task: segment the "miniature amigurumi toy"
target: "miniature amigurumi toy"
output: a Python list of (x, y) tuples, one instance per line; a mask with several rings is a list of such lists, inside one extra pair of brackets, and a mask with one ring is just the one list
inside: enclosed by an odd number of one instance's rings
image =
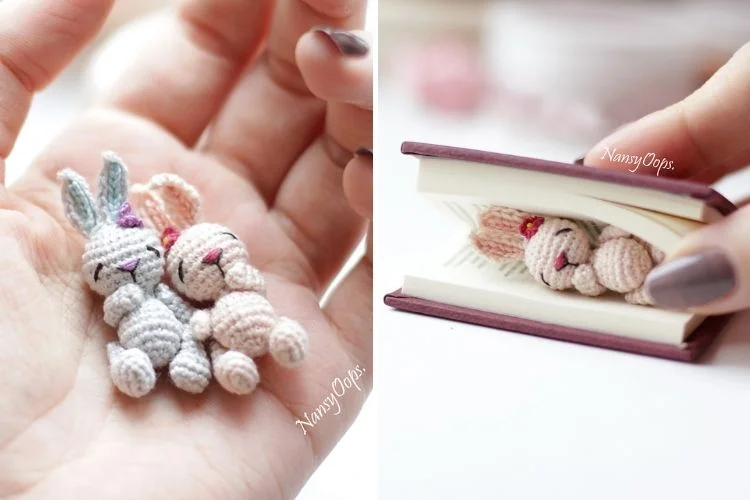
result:
[(195, 303), (211, 304), (205, 309), (196, 309), (190, 320), (191, 329), (196, 340), (210, 339), (209, 350), (213, 364), (213, 375), (224, 389), (235, 394), (248, 394), (255, 388), (260, 379), (253, 359), (269, 353), (279, 365), (290, 368), (299, 365), (307, 355), (309, 341), (307, 333), (296, 321), (278, 315), (265, 296), (265, 281), (261, 273), (250, 265), (246, 246), (227, 227), (217, 224), (201, 222), (200, 197), (196, 189), (177, 175), (165, 174), (156, 176), (145, 186), (133, 186), (134, 201), (147, 219), (161, 232), (166, 254), (167, 274), (175, 290)]
[(653, 267), (663, 261), (664, 253), (653, 246), (614, 226), (604, 226), (593, 249), (587, 234), (575, 221), (561, 218), (533, 215), (509, 208), (491, 206), (480, 213), (478, 228), (473, 231), (470, 238), (475, 249), (491, 259), (503, 262), (512, 261), (523, 261), (531, 274), (537, 281), (554, 290), (564, 290), (572, 288), (587, 296), (598, 296), (609, 290), (624, 294), (625, 300), (633, 304), (652, 305), (653, 301), (643, 286), (646, 277)]
[(104, 297), (104, 322), (116, 328), (119, 342), (110, 342), (107, 347), (111, 379), (120, 391), (132, 397), (140, 397), (152, 391), (156, 381), (156, 369), (169, 365), (170, 377), (178, 388), (191, 392), (201, 392), (208, 384), (210, 369), (205, 351), (191, 339), (189, 331), (155, 295), (156, 291), (167, 286), (160, 283), (164, 270), (163, 249), (158, 235), (154, 230), (143, 227), (143, 223), (133, 212), (128, 202), (127, 168), (114, 153), (108, 152), (103, 154), (104, 166), (99, 175), (97, 197), (94, 199), (85, 180), (71, 169), (64, 169), (57, 175), (62, 184), (62, 199), (65, 215), (74, 227), (87, 237), (82, 263), (83, 277), (92, 290)]

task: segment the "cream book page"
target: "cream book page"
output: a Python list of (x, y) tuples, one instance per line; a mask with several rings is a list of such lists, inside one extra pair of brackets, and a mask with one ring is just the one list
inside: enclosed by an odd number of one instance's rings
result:
[(702, 200), (631, 186), (540, 172), (534, 172), (517, 168), (497, 166), (489, 166), (485, 164), (437, 158), (420, 158), (418, 184), (418, 191), (442, 195), (474, 196), (493, 199), (504, 199), (507, 194), (520, 194), (524, 200), (532, 200), (536, 193), (550, 193), (556, 196), (585, 197), (622, 206), (634, 206), (661, 213), (672, 214), (677, 217), (707, 223), (714, 222), (722, 217), (715, 209), (705, 204)]

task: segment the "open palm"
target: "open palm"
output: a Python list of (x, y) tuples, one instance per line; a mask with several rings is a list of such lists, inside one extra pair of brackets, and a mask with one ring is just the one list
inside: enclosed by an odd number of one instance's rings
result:
[[(356, 417), (371, 384), (371, 260), (369, 251), (336, 289), (322, 310), (319, 299), (364, 233), (371, 210), (371, 157), (348, 152), (372, 147), (371, 61), (362, 45), (343, 50), (363, 57), (342, 55), (325, 35), (305, 32), (317, 24), (354, 28), (362, 23), (365, 0), (192, 0), (183, 2), (146, 55), (121, 80), (105, 101), (72, 124), (34, 163), (17, 183), (0, 190), (0, 497), (24, 494), (44, 498), (291, 498)], [(135, 401), (117, 393), (109, 380), (105, 345), (116, 333), (102, 321), (102, 300), (87, 289), (80, 274), (82, 239), (64, 219), (55, 174), (68, 165), (92, 181), (100, 166), (100, 152), (114, 149), (128, 164), (133, 182), (142, 182), (159, 172), (177, 172), (202, 192), (206, 219), (230, 226), (247, 245), (253, 264), (266, 274), (269, 298), (279, 313), (299, 320), (311, 335), (311, 354), (300, 368), (286, 371), (269, 360), (260, 361), (261, 387), (247, 398), (226, 394), (214, 383), (199, 397), (181, 392), (162, 379), (152, 394)], [(0, 173), (24, 119), (33, 92), (50, 81), (97, 31), (113, 0), (4, 0), (0, 5)], [(332, 382), (356, 372), (358, 364), (364, 376), (340, 398), (341, 414), (327, 413), (313, 427), (294, 424), (316, 410), (332, 392)]]

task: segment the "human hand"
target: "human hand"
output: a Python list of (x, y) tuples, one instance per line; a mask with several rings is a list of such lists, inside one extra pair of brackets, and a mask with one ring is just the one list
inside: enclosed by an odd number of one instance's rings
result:
[[(30, 498), (230, 498), (279, 499), (293, 497), (353, 421), (371, 387), (371, 252), (345, 278), (321, 311), (319, 299), (363, 233), (371, 213), (371, 158), (348, 152), (372, 148), (372, 60), (365, 44), (345, 34), (334, 35), (356, 56), (342, 54), (325, 34), (306, 31), (321, 24), (351, 28), (362, 26), (365, 0), (184, 0), (146, 52), (99, 104), (70, 126), (33, 163), (17, 184), (0, 190), (0, 361), (3, 367), (3, 389), (0, 393), (0, 497), (24, 494)], [(64, 219), (55, 175), (60, 168), (70, 165), (92, 182), (100, 166), (102, 150), (116, 150), (129, 166), (132, 182), (144, 182), (158, 172), (176, 172), (203, 192), (206, 219), (229, 226), (247, 244), (254, 263), (267, 278), (269, 299), (279, 313), (299, 320), (311, 335), (311, 355), (296, 370), (286, 370), (270, 360), (259, 360), (261, 386), (249, 397), (232, 396), (213, 384), (200, 396), (180, 392), (162, 379), (153, 393), (137, 401), (118, 394), (109, 379), (105, 346), (116, 334), (102, 319), (102, 300), (88, 290), (80, 274), (82, 240)], [(0, 173), (26, 116), (33, 92), (47, 84), (98, 30), (114, 0), (3, 0), (0, 7)], [(361, 392), (351, 389), (340, 399), (341, 415), (325, 415), (305, 434), (295, 421), (314, 411), (331, 392), (331, 383), (357, 366), (365, 369)]]
[[(606, 150), (643, 157), (650, 154), (657, 158), (673, 162), (673, 168), (659, 172), (661, 176), (675, 177), (710, 183), (750, 163), (750, 44), (746, 44), (723, 67), (697, 91), (682, 101), (650, 115), (619, 130), (593, 148), (585, 157), (584, 164), (622, 170), (633, 170), (633, 165), (613, 162)], [(702, 314), (716, 314), (750, 308), (750, 206), (739, 210), (723, 220), (694, 232), (685, 237), (676, 252), (650, 274), (646, 282), (646, 288), (660, 307), (686, 309)], [(657, 169), (642, 167), (636, 173), (656, 175)]]

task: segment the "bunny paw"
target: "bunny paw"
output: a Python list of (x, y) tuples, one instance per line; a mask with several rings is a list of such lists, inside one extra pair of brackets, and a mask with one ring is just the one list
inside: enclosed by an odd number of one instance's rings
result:
[(146, 353), (136, 348), (126, 350), (117, 343), (109, 343), (108, 352), (110, 363), (110, 374), (114, 384), (120, 391), (129, 396), (136, 398), (146, 395), (154, 388), (156, 380), (156, 374), (153, 366)]
[(572, 279), (573, 285), (577, 291), (586, 296), (597, 296), (603, 294), (607, 289), (598, 282), (593, 267), (589, 264), (585, 263), (578, 266), (575, 270)]
[(199, 310), (194, 312), (190, 320), (190, 327), (193, 339), (200, 341), (205, 341), (211, 336), (211, 317), (209, 312), (204, 310)]
[(269, 349), (274, 360), (280, 365), (289, 368), (297, 367), (305, 358), (309, 347), (309, 340), (307, 334), (300, 324), (295, 321), (281, 316), (270, 335), (269, 344)]
[(260, 271), (249, 265), (245, 264), (237, 264), (230, 267), (226, 272), (225, 280), (228, 287), (233, 290), (242, 291), (252, 291), (264, 295), (266, 290), (265, 280)]
[(255, 363), (252, 358), (240, 352), (226, 349), (213, 341), (211, 349), (214, 376), (222, 388), (231, 393), (239, 395), (243, 395), (250, 394), (256, 387), (260, 380), (260, 377)]
[(641, 287), (635, 290), (624, 295), (625, 300), (629, 303), (639, 305), (654, 305), (654, 300), (647, 291), (645, 286), (641, 286)]

